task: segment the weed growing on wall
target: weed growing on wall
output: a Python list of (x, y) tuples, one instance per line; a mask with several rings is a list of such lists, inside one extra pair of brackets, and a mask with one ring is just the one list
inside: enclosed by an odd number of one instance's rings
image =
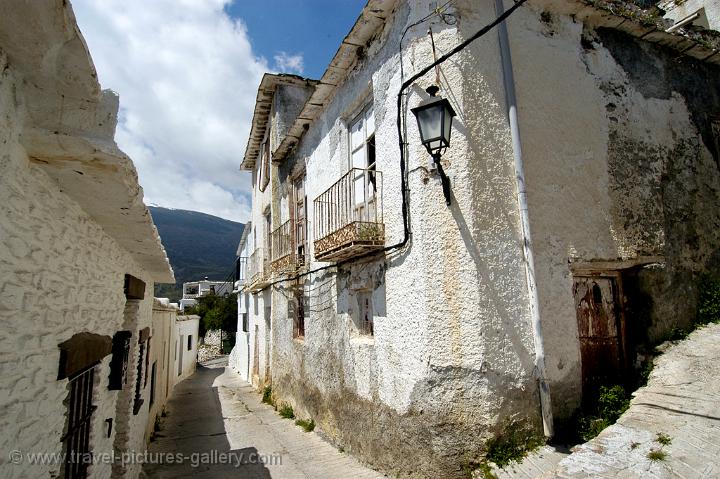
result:
[(610, 387), (604, 386), (600, 387), (597, 405), (592, 411), (579, 413), (577, 420), (577, 433), (583, 441), (588, 441), (595, 437), (603, 430), (607, 427), (615, 423), (624, 412), (628, 409), (630, 402), (629, 396), (624, 388), (618, 384)]
[(299, 419), (295, 421), (295, 424), (299, 426), (306, 432), (310, 432), (314, 430), (315, 426), (314, 420), (310, 419), (310, 420)]
[(478, 463), (469, 461), (463, 465), (463, 469), (470, 474), (472, 470), (477, 470), (486, 478), (494, 478), (490, 461), (502, 469), (514, 462), (519, 462), (531, 452), (545, 444), (545, 438), (536, 431), (531, 425), (524, 423), (512, 422), (506, 426), (501, 434), (488, 441), (486, 445), (487, 451), (485, 459)]
[(262, 402), (269, 405), (274, 406), (272, 398), (272, 390), (271, 386), (265, 386), (263, 390), (262, 398)]
[(287, 419), (294, 419), (295, 417), (293, 409), (291, 405), (287, 404), (283, 404), (279, 409), (278, 412), (281, 417)]

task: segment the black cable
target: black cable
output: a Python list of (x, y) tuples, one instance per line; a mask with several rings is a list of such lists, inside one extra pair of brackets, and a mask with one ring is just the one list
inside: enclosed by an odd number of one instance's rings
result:
[[(470, 37), (408, 79), (402, 84), (397, 96), (397, 127), (399, 140), (402, 206), (402, 211), (404, 230), (404, 236), (400, 242), (377, 251), (372, 251), (309, 271), (297, 274), (292, 277), (280, 279), (266, 284), (265, 288), (282, 282), (293, 281), (310, 274), (338, 267), (347, 263), (382, 254), (392, 250), (399, 249), (405, 246), (409, 240), (410, 234), (408, 219), (407, 197), (405, 173), (406, 169), (405, 152), (405, 146), (402, 129), (402, 104), (403, 92), (417, 80), (434, 68), (464, 49), (474, 41), (483, 36), (507, 18), (516, 10), (528, 0), (518, 0), (515, 4), (492, 22), (488, 24)], [(424, 21), (435, 13), (435, 12), (407, 28), (406, 31), (411, 27)], [(402, 59), (402, 51), (399, 58)]]

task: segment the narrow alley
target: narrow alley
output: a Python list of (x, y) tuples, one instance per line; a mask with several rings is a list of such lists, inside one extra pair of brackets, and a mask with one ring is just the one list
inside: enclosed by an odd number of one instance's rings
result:
[(385, 476), (364, 467), (352, 457), (339, 451), (314, 433), (306, 433), (292, 421), (281, 418), (271, 406), (261, 403), (261, 396), (235, 373), (226, 367), (227, 357), (204, 363), (191, 378), (178, 385), (166, 408), (166, 416), (161, 418), (160, 427), (148, 448), (148, 462), (144, 465), (142, 477), (154, 478), (201, 477), (223, 478), (227, 477), (258, 478), (380, 478)]

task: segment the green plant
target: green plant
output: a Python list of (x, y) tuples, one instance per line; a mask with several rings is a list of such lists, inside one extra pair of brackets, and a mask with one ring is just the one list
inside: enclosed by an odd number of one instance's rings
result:
[(154, 426), (153, 431), (156, 432), (160, 431), (161, 427), (161, 425), (160, 416), (156, 415), (154, 422)]
[(660, 432), (659, 434), (658, 432), (655, 441), (664, 446), (671, 444), (672, 440), (670, 436), (664, 433)]
[(607, 420), (612, 424), (627, 410), (630, 404), (630, 401), (627, 396), (625, 389), (619, 385), (615, 385), (610, 387), (600, 386), (600, 393), (598, 403), (598, 410), (602, 418)]
[(295, 424), (299, 426), (306, 432), (310, 432), (314, 430), (315, 426), (314, 420), (313, 419), (307, 420), (299, 419), (295, 421)]
[(662, 461), (666, 459), (667, 455), (668, 454), (660, 449), (652, 449), (648, 452), (647, 457), (652, 461)]
[(292, 406), (286, 403), (282, 405), (278, 411), (279, 415), (283, 418), (288, 419), (294, 419), (295, 417), (294, 412)]
[(505, 427), (502, 434), (488, 441), (486, 459), (494, 463), (501, 468), (503, 468), (512, 462), (521, 460), (531, 451), (541, 446), (545, 443), (545, 439), (541, 436), (537, 435), (533, 428), (526, 424), (513, 423)]
[(639, 442), (632, 442), (630, 445), (630, 449), (633, 450), (637, 448), (640, 444)]
[(644, 365), (641, 370), (639, 374), (639, 386), (643, 386), (646, 385), (649, 379), (650, 375), (654, 368), (654, 364), (653, 359), (649, 359)]
[(699, 290), (698, 307), (696, 319), (697, 324), (702, 325), (720, 322), (720, 279), (705, 273), (700, 279), (699, 284)]
[(673, 327), (668, 335), (667, 340), (674, 341), (682, 340), (686, 338), (691, 333), (687, 330), (682, 328)]
[(265, 386), (263, 390), (262, 398), (262, 402), (269, 405), (275, 405), (273, 404), (272, 395), (272, 390), (271, 386)]
[(583, 441), (589, 441), (598, 435), (602, 430), (615, 423), (620, 416), (629, 408), (630, 401), (624, 388), (618, 384), (610, 387), (604, 386), (600, 387), (596, 410), (585, 412), (579, 414), (576, 420), (577, 433)]
[(471, 463), (472, 469), (466, 470), (467, 477), (472, 478), (472, 471), (475, 470), (479, 471), (482, 475), (483, 479), (497, 479), (497, 476), (493, 473), (492, 468), (486, 459), (478, 464)]

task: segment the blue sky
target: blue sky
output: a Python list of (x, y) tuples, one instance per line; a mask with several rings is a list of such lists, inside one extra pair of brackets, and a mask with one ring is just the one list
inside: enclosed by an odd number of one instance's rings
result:
[(120, 96), (120, 112), (115, 138), (120, 148), (128, 154), (136, 166), (146, 203), (173, 208), (199, 211), (237, 221), (246, 222), (250, 212), (251, 177), (249, 173), (238, 171), (246, 147), (258, 84), (265, 72), (286, 72), (319, 79), (366, 3), (361, 0), (71, 0), (72, 6), (96, 67), (102, 88), (115, 90)]
[(254, 51), (268, 59), (272, 59), (281, 52), (291, 55), (302, 55), (304, 62), (304, 75), (312, 78), (319, 79), (335, 53), (340, 43), (354, 23), (365, 4), (365, 0), (237, 0), (225, 8), (229, 15), (236, 18), (242, 18), (247, 25), (250, 41)]

